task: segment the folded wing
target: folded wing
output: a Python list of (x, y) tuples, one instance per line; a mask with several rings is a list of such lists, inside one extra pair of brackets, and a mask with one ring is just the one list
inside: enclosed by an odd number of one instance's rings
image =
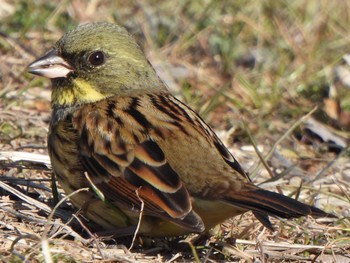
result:
[(134, 134), (141, 134), (127, 129), (116, 120), (101, 115), (101, 111), (94, 111), (90, 109), (80, 112), (75, 117), (75, 121), (79, 120), (75, 126), (80, 134), (79, 148), (81, 161), (87, 172), (87, 175), (93, 184), (109, 203), (118, 207), (137, 212), (141, 211), (141, 203), (144, 203), (142, 214), (163, 218), (194, 232), (204, 232), (204, 225), (201, 218), (193, 211), (189, 193), (177, 174), (168, 163), (161, 148), (153, 141), (145, 136), (138, 136)]

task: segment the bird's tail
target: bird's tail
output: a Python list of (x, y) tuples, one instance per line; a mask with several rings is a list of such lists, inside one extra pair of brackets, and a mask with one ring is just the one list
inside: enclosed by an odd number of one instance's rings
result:
[(284, 218), (297, 218), (303, 216), (311, 215), (315, 217), (336, 217), (333, 215), (325, 212), (313, 206), (308, 205), (300, 202), (292, 198), (283, 195), (278, 193), (273, 192), (256, 187), (252, 188), (247, 191), (242, 191), (235, 193), (224, 200), (233, 205), (247, 209), (252, 211), (255, 216), (263, 225), (272, 230), (273, 228), (268, 216), (274, 216)]

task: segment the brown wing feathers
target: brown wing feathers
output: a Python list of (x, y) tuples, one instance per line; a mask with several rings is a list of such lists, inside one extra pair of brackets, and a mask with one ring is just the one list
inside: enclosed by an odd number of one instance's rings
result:
[[(81, 111), (86, 116), (79, 116), (80, 122), (84, 117), (87, 124), (80, 126), (80, 139), (81, 161), (94, 185), (101, 191), (109, 202), (116, 202), (119, 206), (140, 211), (141, 199), (144, 203), (144, 213), (169, 220), (195, 232), (200, 232), (204, 230), (203, 221), (193, 212), (189, 194), (179, 177), (166, 161), (164, 154), (156, 143), (144, 137), (135, 137), (135, 130), (129, 131), (120, 125), (124, 122), (122, 116), (118, 116), (119, 120), (119, 130), (113, 130), (118, 124), (116, 120), (112, 125), (108, 125), (109, 121), (108, 116), (104, 118), (91, 110)], [(123, 114), (132, 114), (136, 122), (148, 123), (145, 117), (135, 109), (126, 108)], [(116, 119), (116, 109), (109, 104), (109, 114), (113, 114), (113, 119)], [(95, 130), (97, 123), (106, 129)], [(132, 99), (130, 107), (135, 107), (136, 101)], [(118, 132), (118, 137), (110, 136)]]
[(182, 186), (180, 178), (168, 164), (162, 151), (156, 143), (151, 141), (146, 141), (135, 148), (134, 152), (135, 156), (134, 160), (128, 168), (130, 170), (139, 177), (143, 179), (153, 186), (162, 191), (170, 193), (173, 193), (179, 190)]

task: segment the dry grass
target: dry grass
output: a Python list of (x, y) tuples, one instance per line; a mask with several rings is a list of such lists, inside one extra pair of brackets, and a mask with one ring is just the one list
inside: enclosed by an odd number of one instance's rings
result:
[[(350, 138), (348, 65), (340, 60), (349, 51), (350, 29), (350, 5), (345, 1), (260, 1), (181, 1), (177, 4), (173, 1), (72, 1), (0, 1), (0, 54), (2, 59), (0, 95), (0, 262), (58, 262), (135, 261), (176, 262), (180, 261), (291, 262), (350, 262), (350, 236), (350, 169), (348, 143)], [(88, 229), (94, 228), (66, 201), (55, 208), (51, 186), (51, 172), (47, 158), (46, 137), (50, 115), (50, 98), (49, 81), (25, 74), (26, 65), (49, 48), (67, 29), (79, 22), (106, 20), (125, 25), (141, 43), (149, 58), (172, 92), (195, 108), (215, 129), (256, 183), (260, 183), (262, 187), (293, 196), (304, 202), (315, 205), (337, 215), (338, 219), (314, 219), (310, 217), (289, 221), (273, 220), (277, 231), (271, 232), (263, 228), (250, 213), (230, 220), (212, 230), (212, 236), (197, 239), (193, 236), (170, 240), (138, 238), (132, 250), (127, 249), (131, 240), (97, 239)], [(251, 145), (255, 145), (261, 155), (261, 161)], [(316, 107), (311, 116), (305, 117)]]

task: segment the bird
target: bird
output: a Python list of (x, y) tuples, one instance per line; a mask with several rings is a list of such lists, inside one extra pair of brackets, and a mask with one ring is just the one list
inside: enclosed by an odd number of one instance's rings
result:
[(274, 229), (269, 216), (281, 218), (296, 218), (309, 215), (316, 217), (333, 216), (320, 209), (275, 192), (265, 190), (255, 185), (236, 159), (205, 121), (193, 110), (170, 93), (165, 83), (161, 80), (137, 43), (124, 27), (106, 22), (94, 22), (80, 25), (64, 34), (48, 53), (28, 65), (28, 73), (51, 79), (52, 86), (51, 103), (52, 113), (48, 135), (48, 150), (54, 173), (66, 195), (71, 194), (70, 200), (86, 217), (106, 230), (124, 236), (137, 234), (158, 237), (169, 237), (185, 235), (192, 233), (207, 233), (210, 229), (228, 219), (249, 211), (267, 228)]

